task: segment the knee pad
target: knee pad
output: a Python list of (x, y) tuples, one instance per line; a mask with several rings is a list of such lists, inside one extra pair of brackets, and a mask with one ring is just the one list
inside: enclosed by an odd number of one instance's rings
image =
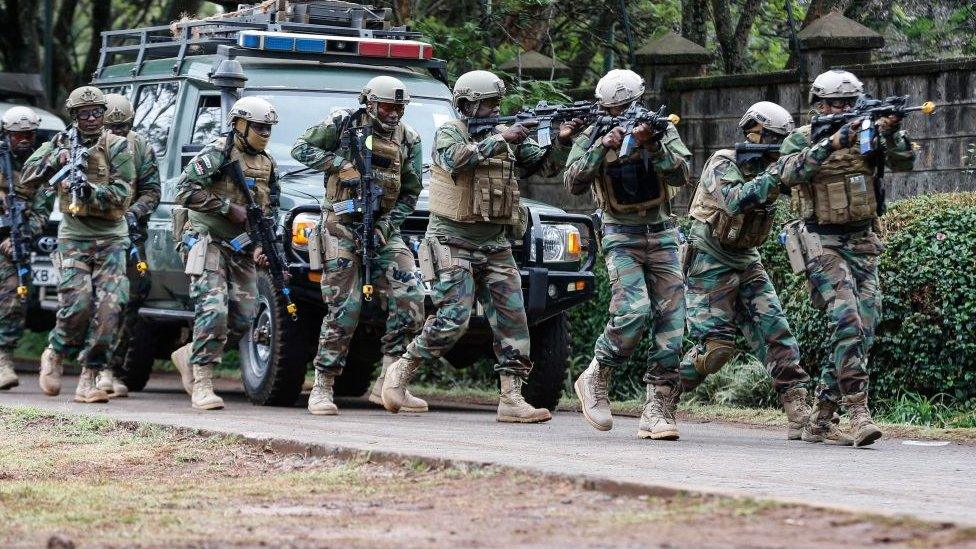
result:
[(722, 367), (736, 355), (737, 351), (731, 341), (715, 339), (705, 341), (705, 353), (699, 353), (695, 356), (693, 364), (696, 371), (702, 374), (707, 375), (718, 372)]

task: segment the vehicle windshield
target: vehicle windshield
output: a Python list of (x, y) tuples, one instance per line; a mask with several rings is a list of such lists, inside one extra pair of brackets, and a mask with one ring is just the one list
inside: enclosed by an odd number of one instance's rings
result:
[[(293, 92), (255, 90), (248, 94), (266, 99), (273, 104), (278, 114), (279, 122), (273, 129), (269, 149), (283, 172), (303, 167), (291, 157), (291, 150), (297, 138), (311, 126), (325, 119), (336, 109), (355, 109), (359, 107), (357, 93), (327, 92)], [(404, 119), (422, 138), (423, 158), (424, 163), (430, 163), (432, 142), (436, 128), (456, 116), (449, 100), (443, 100), (423, 98), (412, 98), (405, 110)]]

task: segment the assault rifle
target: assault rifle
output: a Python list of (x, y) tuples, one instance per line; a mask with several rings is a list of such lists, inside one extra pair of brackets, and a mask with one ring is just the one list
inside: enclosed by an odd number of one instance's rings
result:
[(362, 290), (365, 301), (371, 301), (373, 292), (372, 277), (373, 264), (379, 243), (379, 238), (375, 231), (381, 198), (384, 193), (383, 187), (374, 180), (372, 162), (372, 138), (368, 126), (360, 126), (347, 128), (344, 139), (349, 139), (350, 151), (360, 175), (358, 179), (340, 181), (340, 185), (356, 188), (356, 197), (333, 204), (333, 210), (337, 215), (356, 214), (362, 215), (356, 226), (356, 240), (361, 253), (363, 273)]
[(0, 228), (8, 230), (11, 243), (11, 260), (15, 267), (18, 279), (16, 293), (22, 300), (27, 298), (28, 292), (27, 280), (30, 273), (31, 250), (32, 246), (31, 231), (24, 202), (16, 197), (14, 191), (15, 182), (9, 140), (5, 135), (0, 135), (0, 172), (8, 187), (4, 201), (5, 210), (0, 222)]
[(680, 118), (676, 115), (667, 113), (667, 107), (662, 104), (656, 113), (634, 102), (626, 111), (617, 116), (604, 115), (596, 118), (590, 138), (589, 148), (605, 135), (617, 127), (624, 127), (625, 136), (618, 155), (624, 157), (629, 155), (637, 144), (632, 131), (643, 124), (649, 125), (655, 138), (659, 139), (667, 131), (669, 124), (679, 124)]
[(542, 147), (547, 147), (552, 144), (554, 131), (558, 132), (559, 125), (575, 118), (582, 118), (585, 123), (589, 123), (599, 115), (595, 105), (588, 101), (579, 101), (569, 104), (549, 103), (541, 99), (534, 107), (524, 109), (514, 115), (467, 119), (469, 135), (476, 135), (501, 124), (509, 124), (520, 123), (531, 129), (537, 127), (537, 142)]
[(906, 106), (910, 95), (889, 97), (882, 101), (865, 94), (861, 94), (850, 111), (836, 114), (815, 116), (811, 119), (811, 138), (815, 143), (831, 135), (853, 121), (861, 120), (858, 132), (859, 152), (868, 159), (875, 169), (874, 182), (874, 192), (877, 204), (877, 215), (881, 215), (886, 211), (883, 181), (885, 166), (883, 140), (878, 139), (876, 123), (880, 118), (893, 115), (902, 117), (911, 112), (921, 112), (929, 116), (935, 109), (935, 104), (929, 101), (917, 106)]
[(861, 94), (850, 111), (843, 113), (814, 116), (811, 120), (811, 135), (814, 142), (830, 136), (846, 124), (856, 120), (861, 120), (861, 126), (858, 132), (858, 137), (861, 154), (865, 156), (875, 151), (877, 132), (875, 122), (880, 118), (895, 115), (902, 117), (911, 112), (920, 112), (929, 115), (935, 111), (935, 104), (929, 101), (917, 106), (907, 106), (910, 96), (894, 96), (881, 100), (875, 99), (866, 94)]
[(766, 153), (779, 153), (782, 144), (757, 144), (749, 142), (743, 142), (734, 144), (736, 159), (736, 163), (740, 165), (746, 164), (761, 159)]
[(86, 172), (90, 153), (88, 148), (84, 144), (77, 126), (72, 126), (67, 133), (70, 149), (70, 155), (68, 163), (50, 179), (50, 185), (55, 188), (67, 178), (69, 182), (68, 192), (71, 197), (71, 202), (68, 207), (68, 212), (72, 215), (76, 215), (80, 210), (79, 202), (87, 200), (90, 190)]
[[(265, 215), (263, 208), (256, 202), (253, 192), (254, 180), (250, 178), (246, 179), (238, 159), (223, 166), (222, 170), (232, 178), (234, 182), (245, 197), (246, 203), (245, 207), (247, 219), (246, 224), (247, 238), (242, 242), (240, 237), (234, 239), (240, 248), (253, 242), (260, 246), (268, 262), (268, 268), (274, 287), (283, 297), (286, 303), (285, 309), (290, 314), (293, 321), (298, 321), (297, 305), (292, 302), (286, 276), (288, 266), (277, 246), (277, 238), (273, 220)], [(233, 135), (228, 135), (227, 138), (233, 147)]]
[(147, 235), (143, 232), (134, 216), (131, 219), (127, 217), (127, 223), (131, 244), (129, 253), (131, 258), (135, 261), (135, 267), (140, 276), (144, 276), (148, 270), (148, 265), (142, 256), (138, 245), (145, 240)]

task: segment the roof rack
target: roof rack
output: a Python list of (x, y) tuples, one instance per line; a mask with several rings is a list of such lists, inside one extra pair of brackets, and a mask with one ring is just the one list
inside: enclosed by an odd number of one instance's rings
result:
[[(124, 62), (135, 62), (129, 74), (134, 77), (139, 77), (145, 62), (152, 59), (175, 58), (172, 74), (179, 75), (187, 56), (216, 54), (219, 46), (236, 46), (243, 31), (287, 32), (310, 35), (389, 40), (418, 40), (422, 35), (403, 27), (392, 27), (389, 22), (390, 8), (377, 9), (372, 6), (336, 0), (294, 0), (290, 2), (267, 1), (226, 14), (205, 19), (178, 22), (171, 26), (158, 26), (102, 32), (102, 45), (98, 64), (93, 76), (94, 81), (100, 78), (106, 66)], [(423, 66), (443, 73), (444, 61), (434, 59), (412, 63), (396, 58), (396, 64)], [(350, 61), (349, 56), (332, 56), (325, 54), (315, 58), (324, 61)], [(279, 4), (287, 4), (287, 11), (276, 11), (271, 8)]]

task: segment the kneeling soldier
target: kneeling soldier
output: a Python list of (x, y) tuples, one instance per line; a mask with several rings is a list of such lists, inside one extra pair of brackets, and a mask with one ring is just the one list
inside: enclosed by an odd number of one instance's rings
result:
[[(407, 342), (419, 332), (424, 320), (424, 295), (414, 257), (400, 235), (401, 224), (414, 210), (422, 185), (422, 152), (419, 135), (401, 120), (409, 98), (405, 85), (394, 77), (380, 76), (368, 81), (360, 96), (361, 108), (355, 112), (341, 111), (307, 130), (294, 145), (292, 156), (303, 164), (327, 173), (320, 228), (324, 265), (321, 287), (327, 311), (323, 320), (315, 365), (315, 381), (307, 408), (315, 415), (334, 415), (339, 412), (333, 400), (334, 381), (342, 372), (352, 337), (359, 323), (363, 298), (370, 299), (361, 289), (375, 282), (386, 299), (388, 314), (385, 334), (382, 339), (382, 370), (369, 395), (370, 402), (382, 404), (380, 393), (387, 368), (405, 351)], [(362, 200), (363, 157), (368, 147), (373, 180), (382, 188), (378, 211), (374, 212), (376, 245), (371, 258), (371, 280), (364, 281), (362, 245), (355, 229), (363, 222), (361, 213), (336, 213), (352, 200)], [(406, 392), (404, 411), (427, 412), (427, 402)]]
[[(619, 154), (625, 135), (622, 127), (614, 128), (591, 144), (592, 126), (575, 143), (564, 178), (570, 193), (581, 194), (592, 188), (598, 207), (603, 210), (602, 244), (611, 285), (610, 321), (596, 343), (594, 359), (574, 384), (585, 418), (597, 430), (608, 430), (613, 427), (608, 397), (608, 384), (612, 369), (625, 363), (635, 351), (650, 320), (653, 343), (643, 380), (646, 385), (646, 398), (638, 432), (640, 438), (676, 440), (679, 435), (674, 415), (680, 388), (678, 367), (681, 356), (685, 319), (683, 283), (679, 257), (679, 232), (670, 216), (670, 186), (683, 186), (690, 180), (689, 163), (690, 153), (671, 124), (663, 134), (654, 135), (649, 126), (641, 124), (632, 133), (641, 145), (623, 159)], [(614, 69), (597, 83), (595, 97), (610, 116), (622, 115), (644, 92), (644, 80), (633, 71)]]
[[(40, 184), (50, 181), (56, 186), (55, 192), (34, 200), (36, 209), (49, 213), (56, 192), (63, 217), (58, 232), (58, 250), (54, 261), (60, 272), (58, 292), (59, 304), (55, 328), (50, 332), (49, 343), (41, 358), (40, 386), (45, 393), (52, 396), (60, 393), (63, 358), (81, 351), (78, 357), (82, 370), (74, 398), (76, 402), (108, 402), (108, 394), (95, 385), (97, 374), (108, 367), (108, 360), (123, 305), (128, 299), (129, 284), (125, 274), (125, 255), (129, 244), (128, 231), (124, 216), (131, 199), (135, 170), (131, 150), (126, 140), (107, 131), (103, 126), (107, 103), (104, 95), (97, 87), (84, 86), (71, 92), (65, 104), (74, 124), (42, 146), (27, 161), (20, 194), (25, 196), (34, 193)], [(83, 183), (78, 176), (82, 171), (87, 178)], [(87, 160), (79, 153), (87, 151)]]
[(408, 346), (402, 358), (390, 366), (382, 391), (383, 406), (395, 413), (408, 404), (406, 386), (423, 361), (431, 361), (444, 356), (466, 332), (476, 298), (482, 305), (493, 333), (501, 391), (496, 420), (503, 422), (544, 422), (552, 418), (548, 410), (531, 407), (522, 396), (522, 386), (531, 371), (529, 331), (518, 268), (512, 254), (509, 234), (521, 235), (521, 210), (516, 169), (530, 172), (543, 167), (543, 173), (558, 173), (563, 165), (569, 142), (580, 121), (564, 123), (550, 152), (528, 138), (529, 129), (519, 123), (508, 128), (492, 127), (470, 134), (468, 119), (497, 116), (506, 85), (495, 74), (480, 70), (462, 74), (454, 84), (454, 103), (463, 118), (444, 123), (435, 134), (430, 195), (430, 221), (419, 254), (425, 279), (433, 281), (432, 296), (437, 314), (428, 318), (421, 333)]
[(257, 283), (256, 265), (265, 266), (266, 260), (261, 247), (239, 246), (237, 239), (246, 232), (246, 196), (227, 168), (234, 162), (238, 162), (258, 204), (272, 217), (277, 213), (279, 192), (275, 160), (267, 150), (273, 125), (278, 122), (277, 113), (268, 101), (256, 97), (245, 97), (234, 103), (228, 114), (232, 132), (210, 143), (188, 163), (177, 186), (176, 202), (188, 208), (187, 220), (174, 215), (174, 231), (182, 235), (181, 250), (186, 256), (186, 272), (190, 277), (190, 296), (196, 305), (192, 341), (171, 354), (172, 360), (183, 376), (184, 388), (191, 392), (192, 408), (204, 410), (223, 409), (223, 401), (213, 390), (213, 371), (221, 362), (226, 345), (236, 343), (251, 326), (256, 313)]
[(704, 167), (689, 211), (693, 221), (685, 260), (687, 321), (690, 339), (695, 343), (681, 362), (682, 391), (692, 390), (737, 354), (734, 343), (737, 329), (741, 329), (756, 354), (765, 364), (788, 417), (788, 439), (798, 440), (809, 421), (810, 410), (806, 400), (809, 377), (799, 364), (799, 348), (786, 320), (776, 292), (762, 263), (757, 247), (768, 237), (773, 221), (775, 203), (781, 190), (777, 167), (764, 171), (779, 155), (779, 145), (795, 126), (789, 111), (776, 104), (763, 101), (750, 106), (738, 124), (747, 141), (745, 146), (758, 145), (755, 151), (720, 150), (713, 154)]

